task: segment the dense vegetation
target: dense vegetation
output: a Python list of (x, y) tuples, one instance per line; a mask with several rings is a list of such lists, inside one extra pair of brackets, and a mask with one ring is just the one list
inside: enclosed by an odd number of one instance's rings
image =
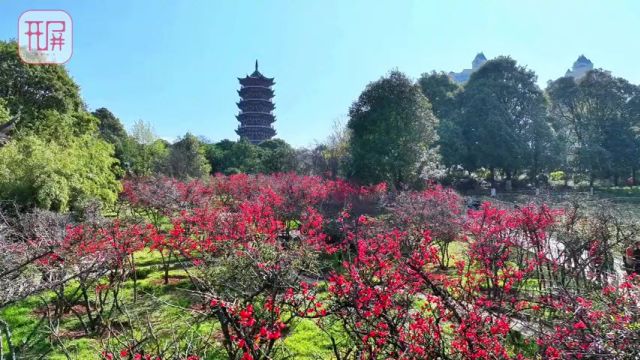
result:
[(6, 352), (28, 358), (44, 354), (54, 357), (124, 359), (278, 359), (286, 357), (352, 359), (504, 359), (619, 358), (640, 353), (637, 309), (638, 293), (634, 278), (623, 279), (612, 270), (613, 252), (639, 235), (640, 226), (607, 206), (589, 210), (575, 203), (555, 208), (534, 204), (510, 210), (484, 204), (479, 211), (464, 212), (459, 195), (436, 185), (423, 191), (388, 194), (385, 186), (355, 187), (345, 182), (290, 174), (249, 176), (242, 174), (185, 182), (166, 177), (125, 181), (118, 217), (104, 218), (88, 207), (80, 220), (40, 210), (6, 222), (2, 230), (0, 284), (4, 290), (0, 306)]
[(214, 143), (187, 133), (173, 144), (155, 137), (150, 123), (138, 120), (128, 133), (118, 118), (105, 107), (88, 113), (76, 85), (62, 66), (28, 66), (18, 60), (15, 43), (1, 43), (0, 120), (1, 131), (0, 184), (2, 199), (42, 208), (66, 211), (93, 198), (112, 205), (119, 190), (118, 179), (128, 176), (146, 176), (161, 174), (182, 179), (206, 177), (210, 174), (263, 173), (293, 172), (332, 178), (342, 177), (363, 184), (385, 182), (392, 188), (420, 188), (426, 179), (440, 181), (464, 190), (477, 188), (485, 181), (496, 187), (538, 187), (553, 183), (568, 186), (593, 186), (598, 180), (604, 185), (635, 185), (640, 156), (640, 88), (603, 70), (592, 70), (582, 78), (563, 77), (549, 83), (544, 91), (537, 86), (535, 73), (507, 57), (499, 57), (484, 64), (464, 86), (455, 85), (444, 73), (425, 73), (415, 83), (397, 70), (369, 85), (352, 105), (347, 125), (335, 124), (331, 137), (310, 149), (295, 149), (279, 138), (256, 145), (243, 141), (224, 140)]
[[(0, 358), (133, 359), (283, 359), (287, 358), (380, 359), (504, 359), (629, 358), (640, 356), (638, 279), (622, 274), (616, 261), (622, 249), (640, 238), (638, 219), (605, 202), (564, 201), (548, 205), (528, 203), (516, 207), (487, 203), (469, 211), (459, 194), (442, 183), (466, 190), (490, 182), (495, 187), (635, 183), (640, 157), (640, 88), (599, 69), (580, 79), (563, 77), (539, 89), (535, 73), (505, 56), (486, 62), (463, 87), (452, 83), (444, 73), (423, 74), (416, 82), (396, 70), (368, 85), (349, 110), (347, 126), (336, 124), (326, 142), (309, 149), (295, 149), (279, 138), (253, 145), (243, 140), (212, 142), (189, 133), (172, 143), (156, 138), (150, 123), (138, 120), (128, 132), (116, 115), (105, 107), (90, 112), (65, 67), (27, 65), (18, 60), (15, 42), (0, 43)], [(612, 193), (637, 191), (633, 187), (602, 189)]]

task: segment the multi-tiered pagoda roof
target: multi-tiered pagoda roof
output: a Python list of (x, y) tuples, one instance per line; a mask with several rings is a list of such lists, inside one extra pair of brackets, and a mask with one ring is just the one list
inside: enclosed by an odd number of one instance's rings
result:
[(275, 120), (273, 113), (275, 107), (272, 101), (275, 92), (271, 88), (275, 83), (273, 78), (267, 78), (258, 71), (258, 63), (256, 59), (255, 70), (252, 74), (242, 78), (237, 78), (242, 86), (238, 92), (241, 99), (237, 104), (240, 111), (236, 117), (240, 123), (236, 132), (242, 139), (246, 139), (254, 144), (258, 144), (275, 136), (276, 132), (272, 125)]

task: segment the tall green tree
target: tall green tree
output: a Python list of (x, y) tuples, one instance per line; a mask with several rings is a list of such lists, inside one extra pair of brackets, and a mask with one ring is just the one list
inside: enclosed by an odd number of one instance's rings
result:
[(551, 103), (550, 112), (559, 127), (563, 129), (570, 144), (569, 155), (573, 171), (589, 175), (591, 186), (598, 177), (612, 177), (617, 184), (619, 176), (635, 174), (640, 156), (640, 145), (633, 131), (638, 121), (635, 98), (639, 95), (637, 87), (630, 84), (624, 79), (614, 77), (604, 70), (593, 70), (577, 81), (570, 77), (564, 77), (550, 83), (547, 90)]
[(6, 106), (7, 104), (6, 100), (0, 98), (0, 125), (7, 123), (10, 119), (10, 115), (9, 111)]
[(261, 153), (261, 167), (263, 172), (268, 173), (289, 172), (295, 170), (296, 153), (294, 149), (287, 143), (283, 140), (279, 139), (270, 139), (259, 144), (258, 146), (263, 150)]
[(8, 42), (0, 41), (0, 98), (4, 99), (11, 114), (21, 114), (17, 128), (30, 126), (41, 118), (37, 115), (46, 110), (51, 110), (62, 114), (78, 112), (84, 109), (84, 103), (80, 96), (79, 88), (71, 78), (63, 66), (55, 65), (32, 65), (22, 62), (18, 55), (17, 45), (15, 41)]
[(122, 152), (122, 165), (125, 171), (135, 176), (148, 176), (161, 171), (169, 154), (169, 144), (165, 141), (156, 137), (150, 124), (142, 120), (137, 120), (133, 125), (130, 134), (123, 143)]
[(462, 94), (460, 101), (461, 111), (458, 126), (462, 131), (466, 153), (464, 164), (465, 168), (470, 169), (486, 168), (491, 170), (492, 178), (495, 170), (503, 170), (508, 180), (520, 170), (530, 170), (530, 176), (535, 177), (539, 171), (548, 164), (543, 163), (545, 149), (542, 144), (553, 141), (553, 132), (547, 120), (544, 94), (536, 84), (536, 74), (519, 65), (510, 57), (499, 57), (485, 63), (479, 70), (473, 73)]
[(437, 129), (438, 139), (438, 147), (442, 162), (448, 166), (461, 165), (466, 157), (464, 141), (462, 134), (462, 130), (459, 126), (458, 119), (460, 115), (459, 98), (462, 88), (451, 80), (448, 75), (442, 72), (433, 72), (429, 73), (424, 73), (418, 81), (420, 88), (431, 104), (434, 115), (438, 118), (438, 125)]
[(107, 109), (103, 107), (96, 110), (91, 114), (99, 120), (98, 128), (101, 137), (106, 141), (114, 145), (120, 143), (127, 137), (127, 133), (124, 127), (121, 122), (112, 112)]
[(251, 144), (248, 140), (242, 139), (236, 142), (226, 139), (214, 144), (207, 145), (206, 150), (206, 156), (210, 163), (214, 173), (222, 173), (226, 174), (241, 173), (256, 173), (263, 172), (262, 161), (264, 149), (258, 146)]
[(163, 170), (168, 175), (179, 179), (196, 178), (201, 178), (210, 174), (211, 168), (205, 156), (205, 149), (200, 141), (193, 135), (188, 133), (172, 145)]
[(16, 42), (0, 42), (0, 105), (10, 117), (9, 123), (3, 119), (0, 143), (0, 200), (16, 200), (19, 204), (63, 211), (90, 199), (99, 199), (107, 203), (114, 202), (121, 185), (116, 179), (117, 169), (113, 146), (99, 138), (98, 128), (100, 120), (86, 111), (77, 86), (62, 65), (32, 65), (24, 63), (18, 58)]
[(121, 122), (112, 112), (105, 108), (100, 108), (91, 113), (91, 114), (99, 120), (98, 129), (100, 136), (103, 140), (113, 145), (115, 150), (114, 155), (119, 161), (119, 168), (126, 161), (124, 153), (125, 149), (125, 145), (128, 140), (127, 132)]
[(398, 71), (392, 71), (389, 75), (369, 84), (350, 109), (348, 127), (351, 132), (349, 147), (352, 156), (350, 168), (352, 177), (364, 183), (387, 182), (397, 188), (404, 186), (417, 184), (423, 171), (428, 164), (437, 161), (434, 147), (437, 137), (435, 129), (438, 121), (431, 111), (431, 106), (418, 85), (414, 84), (407, 76)]
[[(331, 179), (335, 179), (339, 176), (344, 176), (350, 160), (349, 145), (349, 141), (351, 133), (347, 126), (340, 120), (335, 120), (332, 126), (331, 132), (325, 142), (325, 143), (315, 148), (313, 152), (321, 154), (328, 171), (328, 174), (320, 172), (318, 175), (326, 176), (328, 175)], [(314, 157), (314, 162), (318, 169), (322, 168), (321, 159)]]

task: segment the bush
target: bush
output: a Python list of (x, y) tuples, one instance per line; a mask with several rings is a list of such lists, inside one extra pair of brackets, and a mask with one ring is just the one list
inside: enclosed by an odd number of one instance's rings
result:
[(565, 179), (565, 173), (562, 171), (553, 171), (555, 172), (551, 172), (549, 175), (551, 181), (564, 181)]
[(108, 204), (112, 204), (117, 198), (121, 185), (111, 168), (118, 162), (113, 156), (113, 147), (105, 142), (90, 136), (84, 136), (64, 145), (47, 143), (36, 137), (29, 136), (22, 139), (15, 140), (0, 149), (0, 199), (16, 201), (21, 204), (59, 211), (65, 211), (78, 202), (93, 198), (99, 199)]

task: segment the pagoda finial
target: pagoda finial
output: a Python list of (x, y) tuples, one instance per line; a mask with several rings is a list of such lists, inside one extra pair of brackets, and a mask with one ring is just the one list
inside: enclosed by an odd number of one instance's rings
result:
[(255, 65), (255, 70), (257, 73), (258, 69), (258, 61), (256, 58)]

